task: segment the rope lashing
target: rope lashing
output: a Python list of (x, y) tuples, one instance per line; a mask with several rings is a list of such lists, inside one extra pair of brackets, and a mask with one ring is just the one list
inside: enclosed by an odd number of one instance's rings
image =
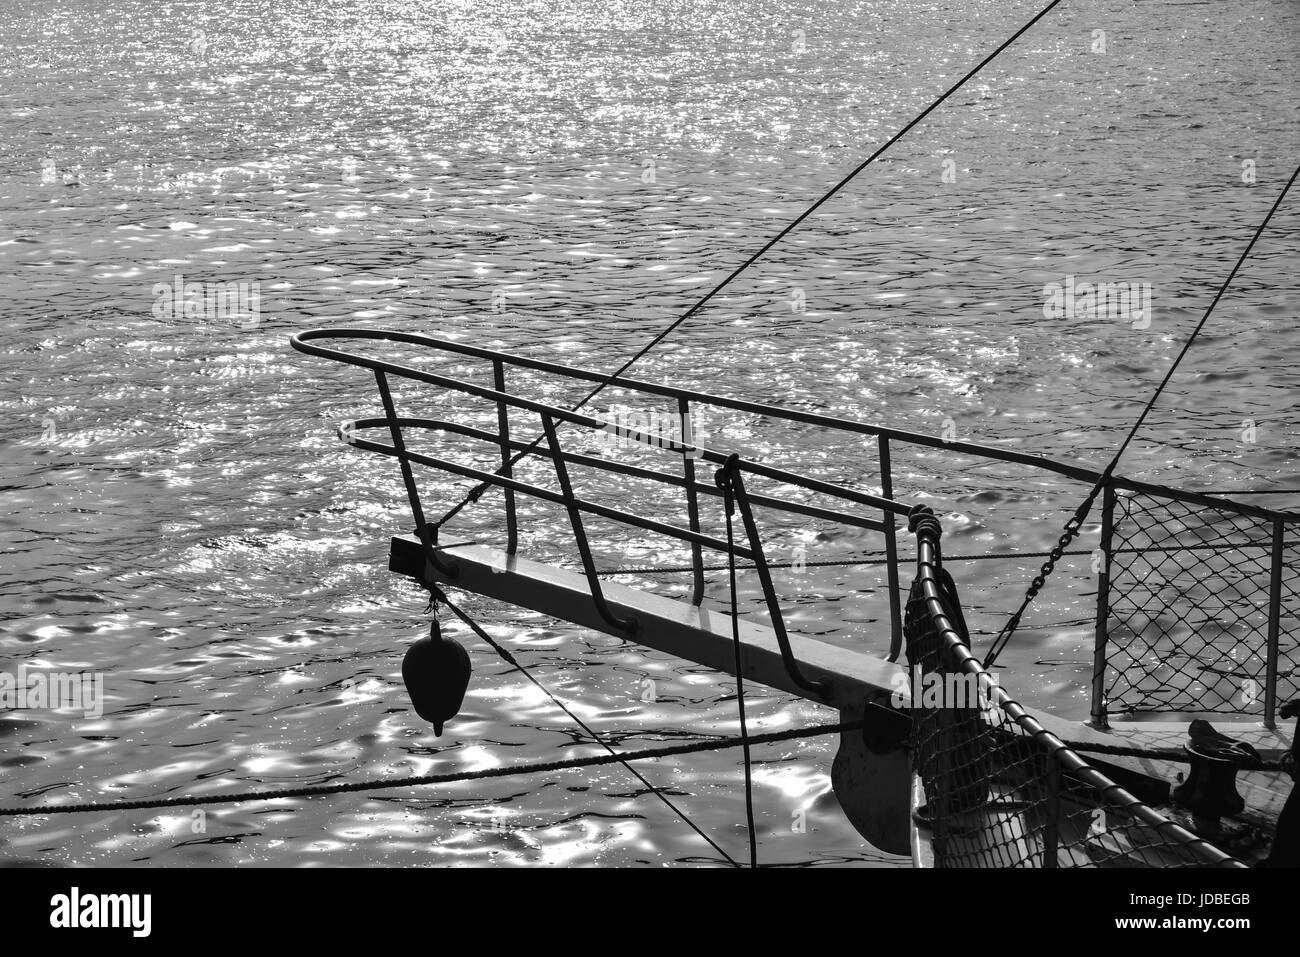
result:
[(919, 535), (922, 531), (932, 534), (936, 542), (942, 537), (942, 526), (930, 507), (922, 505), (912, 506), (908, 516), (908, 526), (910, 534)]
[(930, 506), (919, 504), (912, 507), (908, 515), (909, 531), (919, 537), (923, 535), (933, 542), (936, 581), (940, 590), (939, 598), (944, 610), (964, 643), (969, 647), (970, 636), (955, 581), (943, 565), (948, 559), (942, 555), (942, 527)]
[(1122, 456), (1152, 410), (1237, 274), (1300, 174), (1298, 165), (1277, 197), (1269, 211), (1257, 228), (1167, 371), (1089, 494), (1066, 525), (1058, 544), (1033, 580), (1021, 604), (996, 636), (984, 661), (986, 669), (991, 666), (1017, 629), (1024, 613), (1054, 569), (1055, 565), (1068, 545), (1077, 535), (1095, 500), (1109, 481)]
[[(654, 337), (569, 410), (576, 412), (646, 355), (794, 230), (948, 99), (1057, 6), (1062, 0), (1052, 0), (944, 92), (910, 120), (871, 154), (768, 240), (707, 293)], [(490, 483), (480, 483), (432, 526), (434, 533), (468, 505), (478, 500), (484, 491), (493, 487)], [(539, 445), (544, 436), (539, 434), (532, 442), (501, 466), (495, 474), (504, 474)]]
[[(733, 737), (625, 752), (458, 772), (369, 780), (331, 785), (218, 793), (167, 798), (24, 807), (0, 807), (0, 816), (38, 816), (62, 814), (144, 810), (280, 800), (301, 797), (305, 798), (509, 777), (609, 765), (629, 761), (650, 760), (665, 757), (730, 749), (743, 746), (740, 738)], [(862, 729), (865, 723), (859, 720), (753, 735), (748, 738), (749, 745), (771, 744)]]

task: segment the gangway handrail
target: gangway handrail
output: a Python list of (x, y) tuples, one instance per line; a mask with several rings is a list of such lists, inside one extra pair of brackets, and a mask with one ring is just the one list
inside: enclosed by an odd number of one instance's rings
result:
[[(616, 433), (650, 446), (682, 453), (682, 475), (564, 450), (556, 426), (562, 422), (606, 432), (615, 426), (602, 418), (507, 392), (504, 363), (522, 364), (521, 358), (468, 346), (469, 354), (492, 362), (493, 387), (357, 353), (305, 344), (306, 339), (336, 337), (391, 341), (443, 349), (460, 345), (418, 334), (376, 330), (316, 330), (291, 337), (294, 347), (305, 353), (371, 370), (384, 404), (384, 416), (348, 420), (339, 427), (341, 439), (355, 447), (398, 459), (427, 563), (438, 573), (455, 578), (455, 562), (437, 549), (438, 526), (426, 522), (412, 463), (477, 481), (475, 496), (489, 486), (505, 490), (508, 553), (515, 552), (517, 541), (514, 494), (524, 494), (566, 509), (594, 604), (602, 619), (620, 633), (636, 633), (637, 620), (618, 615), (605, 600), (582, 517), (594, 515), (689, 543), (692, 551), (693, 603), (699, 605), (704, 595), (703, 547), (753, 561), (757, 567), (767, 568), (759, 531), (748, 510), (753, 505), (884, 533), (891, 562), (887, 570), (891, 628), (890, 661), (900, 653), (902, 629), (898, 590), (895, 516), (907, 514), (909, 507), (887, 495), (872, 494), (756, 461), (737, 462), (738, 457), (699, 445), (687, 427), (677, 439), (629, 428), (616, 428)], [(755, 492), (743, 495), (748, 546), (728, 542), (703, 532), (699, 519), (699, 496), (728, 497), (716, 486), (697, 481), (694, 470), (697, 460), (735, 468), (736, 488), (743, 488), (740, 471), (881, 512), (881, 520)], [(569, 470), (570, 465), (657, 481), (686, 490), (690, 528), (578, 497)], [(425, 383), (494, 403), (497, 409), (497, 432), (436, 417), (400, 416), (389, 381), (390, 376)], [(501, 466), (494, 472), (407, 447), (404, 433), (411, 430), (452, 434), (486, 443), (500, 450)], [(550, 462), (560, 486), (559, 492), (515, 477), (512, 466), (527, 454)], [(800, 675), (777, 606), (769, 593), (769, 609), (785, 663), (795, 683), (809, 691), (815, 686)], [(538, 415), (542, 436), (527, 444), (510, 436), (510, 409)], [(371, 429), (387, 429), (391, 444), (374, 441), (358, 433)], [(685, 424), (691, 402), (684, 390), (673, 390)], [(887, 448), (882, 448), (882, 491), (890, 491)], [(764, 592), (771, 592), (771, 582), (764, 578)], [(546, 363), (551, 373), (565, 368)]]
[[(302, 353), (450, 387), (452, 380), (421, 370), (310, 343), (325, 338), (379, 340), (423, 346), (438, 350), (585, 381), (606, 383), (607, 387), (620, 388), (785, 420), (1040, 469), (1092, 485), (1102, 478), (1102, 471), (1055, 460), (1038, 454), (961, 441), (834, 416), (724, 396), (625, 377), (610, 377), (595, 371), (417, 333), (389, 330), (348, 327), (306, 330), (290, 336), (291, 345)], [(1216, 495), (1113, 475), (1110, 482), (1125, 490), (1158, 494), (1194, 504), (1213, 506), (1227, 503), (1242, 513), (1290, 522), (1300, 521), (1300, 514), (1242, 502)], [(479, 396), (531, 408), (525, 404), (510, 401), (518, 397), (462, 382)], [(604, 426), (604, 421), (559, 409), (556, 416), (578, 424)]]

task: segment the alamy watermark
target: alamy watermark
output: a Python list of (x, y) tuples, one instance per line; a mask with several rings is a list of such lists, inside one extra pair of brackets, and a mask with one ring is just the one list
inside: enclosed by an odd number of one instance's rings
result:
[(599, 417), (606, 422), (595, 434), (600, 447), (608, 451), (631, 448), (636, 445), (680, 451), (687, 458), (696, 459), (700, 454), (695, 445), (696, 423), (689, 412), (671, 413), (658, 410), (638, 410), (624, 406), (615, 406)]
[(261, 321), (261, 299), (260, 282), (210, 282), (188, 281), (178, 272), (171, 283), (160, 282), (153, 285), (151, 292), (154, 297), (152, 314), (155, 318), (173, 320), (199, 320), (214, 323), (222, 323), (245, 329), (255, 329)]
[(0, 709), (33, 710), (55, 710), (68, 709), (81, 711), (87, 719), (103, 717), (103, 673), (42, 671), (30, 670), (24, 665), (19, 665), (15, 674), (0, 671)]
[(50, 926), (57, 929), (102, 928), (129, 929), (136, 938), (149, 937), (151, 932), (152, 895), (147, 893), (98, 893), (82, 893), (78, 886), (73, 886), (67, 894), (55, 894), (50, 900), (51, 913), (49, 919)]
[(1133, 329), (1146, 329), (1151, 325), (1153, 288), (1150, 282), (1076, 282), (1074, 275), (1066, 275), (1064, 282), (1050, 282), (1043, 287), (1043, 316), (1048, 319), (1108, 319), (1129, 321)]
[[(954, 673), (944, 674), (937, 672), (924, 673), (920, 664), (913, 666), (910, 674), (897, 672), (891, 681), (891, 705), (897, 709), (909, 707), (930, 710), (953, 709), (974, 709), (986, 714), (996, 711), (996, 706), (979, 674), (969, 673)], [(986, 674), (988, 685), (995, 688), (998, 684), (997, 675)]]

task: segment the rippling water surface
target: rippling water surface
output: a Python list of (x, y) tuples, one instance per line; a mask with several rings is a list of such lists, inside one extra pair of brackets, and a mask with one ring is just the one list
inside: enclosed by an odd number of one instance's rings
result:
[[(336, 423), (377, 409), (367, 377), (289, 351), (291, 332), (326, 324), (393, 326), (609, 371), (1027, 18), (1032, 6), (1002, 2), (361, 2), (0, 2), (0, 281), (4, 516), (0, 648), (6, 667), (104, 673), (104, 716), (30, 710), (0, 715), (4, 804), (139, 798), (476, 768), (590, 752), (591, 744), (548, 700), (462, 629), (477, 671), (462, 715), (440, 739), (410, 711), (399, 680), (401, 653), (425, 628), (421, 593), (384, 570), (388, 535), (410, 526), (394, 471), (335, 441)], [(1300, 156), (1300, 10), (1294, 2), (1066, 2), (637, 368), (641, 377), (1027, 450), (1100, 466), (1154, 386)], [(5, 820), (0, 857), (10, 862), (206, 864), (659, 864), (718, 862), (718, 856), (620, 767), (422, 790), (205, 809), (205, 831), (179, 811)], [(1279, 214), (1126, 460), (1125, 474), (1203, 488), (1296, 488), (1295, 202)], [(677, 659), (472, 596), (464, 604), (588, 722), (619, 748), (737, 730), (733, 681)], [(1047, 548), (1082, 489), (1015, 471), (898, 452), (896, 496), (936, 507), (952, 554)], [(861, 843), (829, 793), (830, 740), (758, 749), (755, 799), (764, 862), (897, 864)], [(1082, 715), (1091, 601), (1087, 567), (1065, 565), (1003, 665), (1022, 699)], [(781, 578), (793, 627), (876, 650), (886, 640), (877, 567)], [(726, 751), (646, 766), (644, 773), (732, 855), (745, 853), (738, 756)], [(870, 487), (876, 464), (861, 447), (740, 417), (702, 423), (704, 441)], [(1151, 283), (1156, 313), (1148, 329), (1109, 319), (1044, 319), (1042, 288), (1065, 278)], [(158, 317), (154, 284), (187, 281), (260, 284), (259, 321)], [(1033, 562), (954, 563), (976, 629), (986, 636), (1015, 603)], [(770, 530), (773, 554), (832, 558), (880, 548), (872, 539), (780, 525)], [(750, 687), (752, 724), (772, 730), (835, 717), (816, 706)], [(604, 538), (608, 564), (681, 561), (655, 539)], [(563, 525), (542, 509), (526, 542), (530, 553), (572, 562)], [(489, 498), (456, 522), (455, 534), (493, 536), (499, 505)], [(431, 502), (455, 501), (451, 483), (428, 486)], [(630, 578), (673, 594), (681, 582)]]

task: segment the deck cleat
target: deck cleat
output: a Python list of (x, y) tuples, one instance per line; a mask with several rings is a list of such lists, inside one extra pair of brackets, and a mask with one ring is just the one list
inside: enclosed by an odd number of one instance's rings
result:
[(1244, 765), (1259, 762), (1260, 757), (1253, 747), (1223, 735), (1202, 719), (1195, 719), (1189, 726), (1189, 742), (1184, 747), (1191, 763), (1186, 780), (1171, 792), (1172, 801), (1191, 811), (1196, 818), (1205, 820), (1207, 824), (1240, 814), (1245, 808), (1245, 802), (1236, 787), (1236, 773)]

